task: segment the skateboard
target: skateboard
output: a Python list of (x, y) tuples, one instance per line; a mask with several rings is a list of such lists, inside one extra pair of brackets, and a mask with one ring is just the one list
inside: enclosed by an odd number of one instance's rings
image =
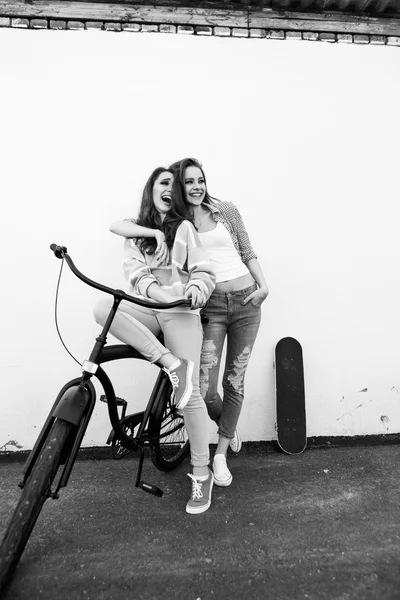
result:
[(300, 454), (305, 450), (307, 442), (306, 425), (305, 398), (303, 363), (302, 347), (298, 341), (291, 337), (285, 337), (278, 342), (275, 349), (276, 400), (277, 414), (277, 439), (279, 447), (288, 454)]

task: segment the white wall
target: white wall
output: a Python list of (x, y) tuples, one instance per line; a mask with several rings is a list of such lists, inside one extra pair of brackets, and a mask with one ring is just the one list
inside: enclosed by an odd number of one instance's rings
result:
[[(206, 168), (210, 193), (236, 203), (243, 216), (272, 292), (264, 305), (262, 325), (247, 376), (245, 403), (239, 427), (245, 440), (269, 440), (275, 437), (273, 354), (275, 343), (287, 334), (298, 338), (303, 345), (307, 396), (308, 435), (358, 435), (400, 432), (399, 315), (400, 297), (398, 223), (398, 141), (400, 137), (400, 53), (398, 48), (248, 39), (228, 39), (158, 34), (0, 30), (0, 152), (3, 223), (0, 239), (2, 290), (0, 297), (2, 325), (0, 368), (1, 404), (0, 449), (30, 448), (61, 384), (80, 373), (57, 339), (53, 317), (54, 293), (60, 264), (48, 249), (50, 242), (66, 245), (79, 268), (89, 276), (112, 286), (124, 286), (121, 265), (121, 240), (108, 232), (110, 221), (135, 214), (143, 184), (154, 167), (194, 154)], [(98, 293), (84, 286), (66, 270), (62, 284), (59, 315), (61, 331), (69, 348), (81, 360), (86, 359), (97, 330), (91, 311)], [(122, 384), (116, 391), (130, 398), (129, 413), (138, 410), (144, 401), (133, 404), (133, 387), (145, 399), (155, 374), (155, 367), (142, 363), (121, 369)], [(103, 445), (110, 429), (104, 404), (98, 404), (84, 443), (88, 446)]]

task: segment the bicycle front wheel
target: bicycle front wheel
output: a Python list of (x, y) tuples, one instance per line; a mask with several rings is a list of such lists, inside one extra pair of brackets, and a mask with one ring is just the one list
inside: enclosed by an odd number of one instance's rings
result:
[(160, 385), (160, 407), (151, 420), (150, 427), (150, 435), (152, 439), (151, 450), (151, 454), (153, 463), (160, 471), (170, 471), (179, 466), (189, 453), (190, 447), (182, 412), (178, 411), (171, 400), (172, 386), (166, 377)]
[(56, 420), (52, 428), (32, 470), (25, 484), (19, 501), (7, 528), (0, 547), (0, 592), (9, 583), (30, 536), (44, 503), (49, 496), (51, 485), (56, 475), (62, 452), (68, 440), (69, 434), (75, 426), (62, 420)]

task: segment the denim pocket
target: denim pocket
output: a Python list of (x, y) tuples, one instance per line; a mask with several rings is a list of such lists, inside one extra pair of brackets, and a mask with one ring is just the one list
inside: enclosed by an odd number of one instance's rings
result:
[[(241, 296), (242, 294), (241, 301), (242, 303), (248, 296), (258, 289), (257, 285), (255, 284), (241, 291)], [(252, 304), (252, 300), (245, 305), (251, 305), (255, 308), (259, 308), (261, 307), (257, 307)]]
[(245, 298), (258, 289), (258, 288), (257, 284), (253, 284), (253, 285), (249, 287), (242, 290), (241, 289), (241, 293), (244, 297)]

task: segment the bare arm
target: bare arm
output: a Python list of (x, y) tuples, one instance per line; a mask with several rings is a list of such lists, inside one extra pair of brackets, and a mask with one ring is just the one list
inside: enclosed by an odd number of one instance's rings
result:
[(246, 263), (246, 265), (256, 282), (258, 286), (258, 289), (248, 296), (246, 298), (243, 302), (243, 304), (247, 304), (250, 300), (256, 306), (260, 306), (267, 297), (269, 293), (269, 290), (266, 282), (260, 265), (257, 259), (253, 258)]
[(165, 242), (165, 235), (161, 230), (149, 228), (138, 225), (134, 222), (129, 220), (120, 220), (112, 223), (109, 229), (113, 233), (129, 239), (134, 238), (145, 238), (152, 237), (156, 239), (157, 244), (155, 254), (160, 264), (166, 260), (168, 256), (168, 248)]
[(138, 225), (134, 222), (129, 220), (120, 220), (112, 223), (109, 229), (113, 234), (119, 235), (126, 238), (134, 238), (155, 237), (155, 230)]

